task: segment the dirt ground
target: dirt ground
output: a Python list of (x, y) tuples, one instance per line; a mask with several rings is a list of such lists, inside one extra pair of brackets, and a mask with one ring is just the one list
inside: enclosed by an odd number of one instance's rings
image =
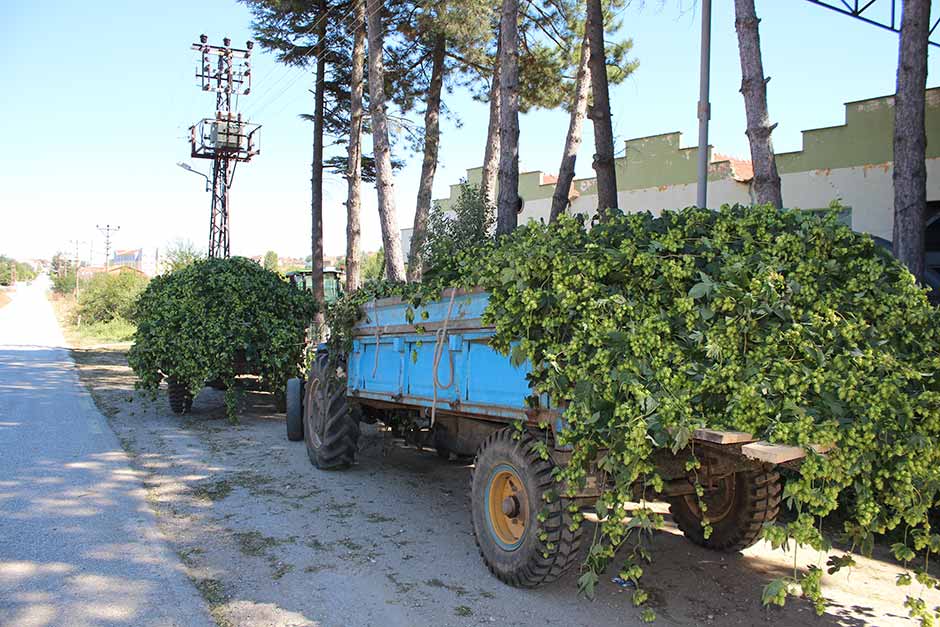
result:
[[(166, 534), (220, 626), (321, 626), (618, 625), (640, 625), (640, 611), (631, 605), (631, 593), (610, 581), (615, 572), (602, 579), (593, 602), (578, 596), (575, 571), (561, 581), (536, 590), (517, 590), (494, 580), (481, 561), (472, 536), (468, 498), (469, 467), (463, 463), (442, 461), (434, 452), (405, 448), (374, 427), (364, 429), (359, 464), (347, 471), (321, 472), (310, 465), (302, 442), (287, 442), (283, 415), (275, 413), (271, 395), (246, 393), (238, 426), (227, 423), (221, 393), (206, 389), (196, 397), (192, 413), (182, 418), (171, 414), (164, 393), (154, 401), (133, 390), (134, 375), (127, 367), (122, 347), (73, 349), (82, 378), (145, 479), (150, 501)], [(716, 554), (690, 544), (671, 526), (653, 538), (654, 561), (643, 580), (660, 625), (912, 625), (903, 606), (906, 591), (893, 583), (900, 569), (887, 561), (860, 559), (858, 568), (823, 578), (824, 592), (831, 602), (825, 616), (817, 617), (807, 602), (792, 599), (784, 610), (761, 607), (761, 587), (771, 579), (792, 572), (793, 556), (761, 543), (739, 555)], [(825, 564), (826, 558), (804, 549), (798, 564)], [(940, 604), (940, 596), (927, 595), (929, 606)]]

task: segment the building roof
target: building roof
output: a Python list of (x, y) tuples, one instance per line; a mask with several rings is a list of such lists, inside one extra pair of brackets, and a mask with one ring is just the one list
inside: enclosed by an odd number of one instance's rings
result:
[(143, 249), (139, 248), (137, 249), (115, 250), (113, 257), (114, 260), (132, 260), (136, 261), (142, 258), (143, 253)]
[(740, 182), (746, 182), (752, 180), (754, 175), (752, 162), (749, 160), (736, 158), (718, 153), (713, 151), (711, 162), (716, 163), (729, 162), (731, 169), (731, 177)]

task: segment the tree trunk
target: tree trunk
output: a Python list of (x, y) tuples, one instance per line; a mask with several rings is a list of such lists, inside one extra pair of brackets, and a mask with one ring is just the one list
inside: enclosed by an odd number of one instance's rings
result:
[(501, 46), (498, 45), (497, 53), (491, 82), (489, 110), (489, 118), (482, 175), (481, 190), (481, 195), (489, 206), (494, 206), (496, 198), (495, 192), (499, 166), (500, 142), (500, 83), (499, 60)]
[(924, 237), (926, 225), (926, 167), (925, 96), (927, 69), (927, 52), (930, 18), (930, 0), (904, 0), (903, 5), (895, 102), (894, 153), (893, 183), (894, 187), (894, 213), (893, 246), (896, 257), (907, 266), (918, 281), (922, 282), (924, 274)]
[(598, 216), (601, 221), (606, 221), (618, 207), (617, 188), (612, 125), (604, 39), (604, 19), (600, 0), (588, 0), (585, 30), (589, 35), (590, 57), (589, 62), (593, 101), (589, 114), (594, 126), (595, 142), (595, 152), (593, 166), (596, 173), (598, 196)]
[(742, 75), (741, 92), (744, 98), (747, 122), (746, 134), (749, 140), (754, 174), (754, 186), (756, 201), (760, 204), (770, 204), (778, 208), (782, 207), (781, 184), (776, 165), (772, 143), (771, 134), (776, 125), (770, 123), (769, 118), (766, 93), (766, 79), (763, 72), (758, 23), (754, 0), (735, 0), (735, 26), (738, 38)]
[[(323, 337), (325, 332), (325, 303), (323, 279), (323, 230), (322, 226), (323, 204), (323, 144), (325, 79), (326, 61), (323, 53), (326, 33), (326, 20), (320, 20), (318, 31), (318, 45), (314, 97), (314, 121), (311, 187), (311, 213), (312, 219), (311, 242), (311, 270), (312, 296), (318, 307), (318, 312), (315, 316), (314, 324), (317, 342)], [(324, 0), (319, 0), (320, 15), (325, 15), (326, 9)]]
[(365, 0), (355, 0), (355, 27), (352, 56), (350, 95), (350, 133), (348, 145), (347, 183), (348, 187), (347, 200), (346, 291), (351, 292), (359, 288), (361, 284), (360, 216), (361, 206), (361, 171), (364, 79), (365, 43)]
[(497, 197), (497, 235), (509, 234), (517, 226), (519, 205), (518, 184), (519, 173), (518, 152), (519, 131), (518, 110), (519, 101), (518, 90), (518, 21), (519, 13), (518, 0), (502, 0), (502, 10), (500, 28), (500, 52), (499, 56), (500, 76), (500, 130), (499, 187)]
[(373, 134), (373, 148), (376, 167), (376, 182), (379, 215), (386, 262), (386, 275), (389, 280), (401, 282), (406, 280), (397, 216), (387, 120), (385, 108), (386, 101), (384, 83), (382, 5), (381, 0), (367, 0), (368, 68), (370, 99), (371, 123)]
[(446, 47), (446, 41), (443, 34), (438, 34), (435, 39), (432, 55), (432, 68), (425, 115), (424, 155), (419, 184), (407, 274), (410, 282), (420, 281), (422, 275), (423, 253), (427, 232), (427, 224), (431, 203), (432, 188), (437, 166), (440, 135), (439, 119)]
[(550, 214), (550, 222), (554, 222), (560, 214), (565, 212), (569, 204), (569, 197), (571, 185), (574, 178), (577, 153), (580, 147), (582, 139), (582, 122), (587, 110), (590, 82), (589, 62), (590, 58), (590, 44), (588, 31), (585, 29), (577, 75), (574, 90), (574, 101), (572, 105), (568, 130), (563, 155), (553, 196)]

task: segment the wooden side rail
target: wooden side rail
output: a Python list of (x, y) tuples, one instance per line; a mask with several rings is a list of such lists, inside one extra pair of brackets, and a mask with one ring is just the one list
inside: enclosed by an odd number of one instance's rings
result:
[[(801, 459), (805, 457), (807, 453), (803, 447), (759, 441), (749, 433), (733, 431), (723, 431), (708, 429), (697, 429), (693, 434), (693, 438), (698, 441), (722, 445), (741, 445), (740, 449), (742, 454), (749, 459), (774, 464), (781, 464)], [(835, 447), (831, 444), (812, 444), (811, 449), (820, 454), (824, 454)]]

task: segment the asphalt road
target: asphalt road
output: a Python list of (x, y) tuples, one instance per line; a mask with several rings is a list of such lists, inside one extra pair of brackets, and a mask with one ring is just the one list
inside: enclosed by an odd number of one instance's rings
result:
[(21, 285), (11, 304), (0, 309), (0, 625), (17, 627), (106, 625), (161, 626), (189, 626), (214, 625), (196, 589), (183, 572), (179, 560), (161, 536), (141, 482), (104, 417), (81, 386), (45, 293), (48, 282), (42, 278), (29, 287)]

